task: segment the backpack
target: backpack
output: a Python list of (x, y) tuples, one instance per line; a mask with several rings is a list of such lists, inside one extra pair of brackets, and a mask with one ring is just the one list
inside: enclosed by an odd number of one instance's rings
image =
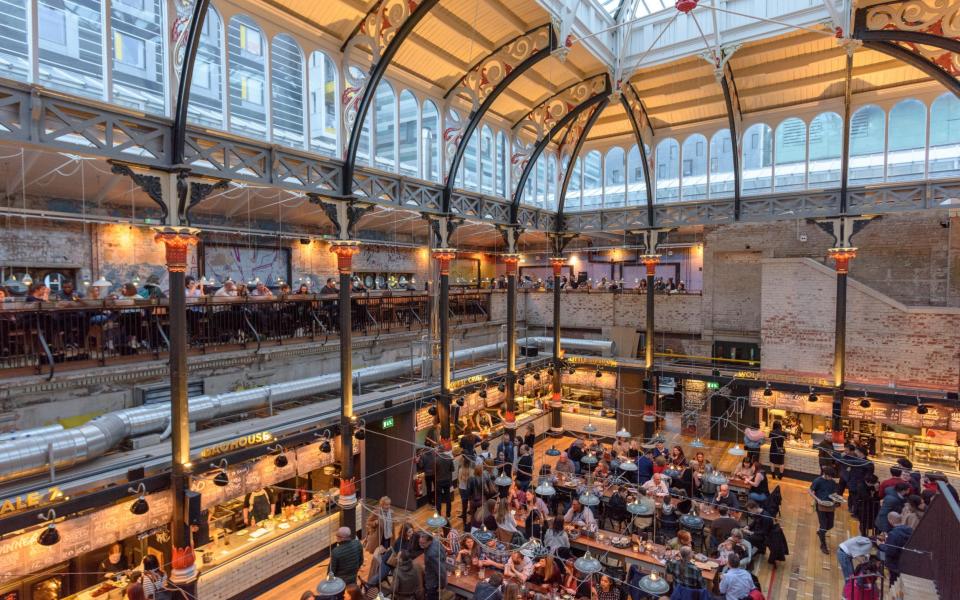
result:
[(754, 589), (746, 596), (747, 600), (766, 600), (764, 594), (758, 589)]

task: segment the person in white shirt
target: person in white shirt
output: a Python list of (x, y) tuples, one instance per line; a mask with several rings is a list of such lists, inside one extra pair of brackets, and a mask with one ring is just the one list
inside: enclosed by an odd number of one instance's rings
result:
[(571, 506), (564, 516), (564, 522), (570, 524), (580, 527), (589, 527), (596, 523), (594, 516), (590, 508), (582, 505), (578, 499), (573, 499)]
[(740, 557), (735, 553), (731, 553), (727, 558), (727, 564), (728, 570), (722, 574), (722, 578), (719, 586), (720, 592), (726, 600), (741, 600), (746, 597), (755, 587), (751, 574), (747, 571), (739, 567)]
[(257, 297), (273, 297), (272, 291), (268, 288), (264, 282), (257, 281), (255, 288), (250, 294), (250, 296)]
[(660, 473), (654, 473), (652, 478), (643, 484), (643, 489), (647, 491), (648, 495), (669, 495), (669, 487), (666, 481)]
[(217, 290), (214, 294), (215, 297), (237, 297), (237, 291), (235, 282), (228, 280), (224, 282), (222, 287)]

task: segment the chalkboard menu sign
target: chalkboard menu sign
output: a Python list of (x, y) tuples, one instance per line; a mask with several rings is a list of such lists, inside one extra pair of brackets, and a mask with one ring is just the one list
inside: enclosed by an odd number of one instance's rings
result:
[(867, 420), (888, 425), (896, 425), (920, 429), (922, 427), (935, 429), (960, 431), (960, 418), (957, 413), (942, 406), (928, 405), (928, 411), (926, 415), (920, 415), (916, 410), (916, 406), (898, 406), (872, 400), (870, 408), (864, 408), (859, 405), (863, 398), (849, 397), (844, 400), (843, 414), (846, 418)]
[(40, 530), (34, 531), (0, 540), (0, 584), (10, 582), (26, 574), (38, 572), (48, 567), (145, 531), (168, 525), (172, 514), (172, 497), (169, 491), (146, 495), (150, 510), (144, 515), (131, 514), (129, 502), (124, 502), (84, 515), (57, 523), (57, 529), (61, 537), (60, 543), (52, 546), (41, 546), (37, 541)]
[(434, 416), (429, 414), (429, 407), (424, 407), (416, 411), (416, 431), (420, 431), (428, 429), (433, 426), (434, 420)]
[(773, 390), (771, 396), (764, 396), (762, 389), (756, 388), (750, 391), (750, 405), (757, 408), (777, 409), (797, 413), (808, 414), (828, 417), (832, 415), (832, 401), (829, 396), (821, 394), (817, 402), (809, 402), (809, 394), (778, 391)]

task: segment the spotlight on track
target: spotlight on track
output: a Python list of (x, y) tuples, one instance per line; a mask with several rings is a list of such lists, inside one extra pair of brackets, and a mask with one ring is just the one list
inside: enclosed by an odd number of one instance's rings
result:
[(818, 401), (818, 397), (816, 393), (812, 387), (811, 386), (810, 391), (808, 398), (808, 402), (814, 403)]
[(60, 542), (61, 537), (55, 525), (56, 514), (54, 510), (52, 509), (45, 514), (38, 515), (38, 519), (47, 522), (47, 527), (42, 531), (37, 540), (40, 545), (45, 546), (53, 546)]
[(767, 382), (764, 389), (763, 394), (764, 397), (769, 397), (773, 395), (773, 391), (772, 390), (769, 382)]
[(149, 505), (145, 497), (146, 491), (144, 483), (140, 483), (137, 488), (128, 488), (128, 493), (138, 494), (138, 498), (133, 503), (130, 508), (131, 513), (135, 515), (142, 515), (149, 512)]

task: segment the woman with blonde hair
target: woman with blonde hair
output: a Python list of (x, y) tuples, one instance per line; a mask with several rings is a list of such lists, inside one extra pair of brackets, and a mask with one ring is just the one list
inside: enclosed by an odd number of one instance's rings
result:
[(503, 594), (502, 596), (503, 600), (520, 600), (520, 588), (516, 583), (510, 582), (511, 583), (506, 583), (503, 589)]
[(375, 513), (377, 517), (380, 543), (385, 548), (390, 547), (393, 540), (393, 515), (391, 499), (387, 496), (382, 496), (379, 501)]

